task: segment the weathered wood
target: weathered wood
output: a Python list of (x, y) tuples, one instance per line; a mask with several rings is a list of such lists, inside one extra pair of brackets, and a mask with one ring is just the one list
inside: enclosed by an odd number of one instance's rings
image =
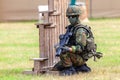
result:
[[(36, 71), (36, 72), (42, 69), (40, 68), (43, 67), (44, 63), (39, 61), (34, 61), (34, 70), (32, 71)], [(41, 65), (41, 63), (42, 63), (42, 64)]]
[(44, 73), (51, 75), (60, 75), (60, 72), (58, 71), (42, 71), (38, 72), (40, 71), (37, 72), (29, 70), (27, 70), (23, 72), (23, 74), (32, 75), (37, 75), (46, 74)]
[(45, 65), (45, 61), (49, 59), (47, 58), (34, 58), (31, 60), (34, 60), (34, 67), (33, 71), (38, 72), (36, 71), (41, 71)]
[(55, 28), (56, 26), (56, 24), (50, 23), (44, 22), (46, 23), (37, 23), (35, 24), (37, 28), (41, 27), (48, 28)]
[(48, 58), (33, 58), (29, 60), (40, 61), (42, 61), (40, 62), (48, 60)]
[[(68, 23), (67, 24), (66, 15), (66, 9), (68, 5), (68, 0), (48, 0), (48, 6), (49, 10), (47, 11), (41, 12), (39, 12), (43, 14), (44, 18), (44, 19), (43, 23), (36, 23), (37, 28), (39, 28), (39, 51), (40, 55), (38, 56), (41, 58), (35, 58), (31, 60), (34, 60), (34, 64), (33, 73), (37, 74), (45, 72), (49, 73), (53, 72), (51, 71), (53, 64), (54, 66), (55, 62), (58, 62), (59, 60), (59, 58), (55, 58), (55, 52), (54, 45), (59, 42), (59, 35), (64, 33), (65, 32), (65, 28)], [(31, 73), (33, 72), (29, 72), (27, 73)]]
[(44, 13), (44, 21), (42, 22), (47, 23), (49, 22), (49, 13)]
[[(39, 25), (39, 49), (40, 47), (39, 51), (40, 55), (39, 57), (46, 57), (44, 55), (45, 51), (44, 47), (45, 49), (45, 40), (44, 35), (45, 37), (44, 25)], [(42, 39), (41, 40), (41, 38), (42, 38)]]
[(57, 76), (55, 75), (60, 75), (60, 72), (58, 71), (47, 71), (46, 73), (50, 75), (54, 75)]
[[(43, 23), (38, 23), (34, 24), (39, 27), (36, 28), (42, 27), (49, 26), (53, 23), (49, 23), (45, 22)], [(41, 27), (41, 25), (42, 25), (42, 26)]]
[(45, 69), (46, 71), (46, 69), (50, 71), (52, 71), (53, 67), (54, 66), (46, 66), (41, 69)]
[[(52, 47), (53, 47), (52, 39), (53, 39), (52, 33), (54, 33), (53, 29), (52, 29), (49, 31), (50, 35), (50, 39), (49, 44), (50, 48), (49, 53), (48, 55), (50, 60), (49, 61), (48, 66), (51, 66), (52, 64), (52, 58), (53, 52), (51, 51), (53, 51)], [(49, 3), (48, 7), (49, 5), (49, 10), (55, 10), (54, 7), (54, 0), (50, 0), (52, 1), (48, 0), (48, 5)], [(55, 24), (57, 23), (53, 22), (54, 18), (53, 19), (52, 13), (49, 17), (49, 21)]]
[(58, 12), (54, 12), (56, 13), (51, 14), (51, 16), (60, 16), (60, 13)]
[(32, 75), (37, 75), (39, 73), (34, 71), (28, 70), (27, 70), (23, 72), (23, 74)]
[(50, 10), (54, 10), (54, 0), (48, 0), (48, 9)]
[(41, 11), (38, 13), (52, 13), (56, 11), (57, 10), (51, 10), (47, 11)]

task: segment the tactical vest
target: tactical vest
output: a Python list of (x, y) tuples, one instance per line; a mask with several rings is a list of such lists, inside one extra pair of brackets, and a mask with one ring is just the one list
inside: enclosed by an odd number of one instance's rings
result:
[(78, 42), (77, 44), (75, 40), (76, 40), (76, 33), (78, 29), (83, 28), (86, 33), (87, 37), (86, 42), (86, 46), (84, 46), (81, 44), (79, 44), (82, 48), (84, 50), (82, 51), (84, 52), (80, 53), (84, 60), (88, 60), (89, 58), (93, 57), (93, 52), (91, 51), (96, 51), (97, 46), (96, 45), (94, 41), (94, 39), (93, 35), (91, 31), (91, 28), (86, 25), (78, 24), (80, 25), (75, 26), (72, 30), (73, 35), (71, 37), (69, 41), (69, 45), (78, 45)]

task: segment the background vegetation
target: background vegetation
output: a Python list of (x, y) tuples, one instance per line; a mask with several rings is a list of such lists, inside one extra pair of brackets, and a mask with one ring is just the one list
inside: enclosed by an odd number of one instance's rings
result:
[(35, 21), (29, 22), (20, 22), (4, 23), (0, 23), (0, 80), (64, 80), (62, 79), (67, 80), (120, 80), (120, 37), (120, 19), (118, 18), (116, 19), (90, 19), (90, 22), (88, 23), (83, 23), (90, 25), (95, 36), (95, 39), (98, 46), (98, 50), (96, 51), (100, 51), (104, 53), (104, 57), (100, 60), (97, 60), (97, 62), (94, 62), (92, 58), (88, 61), (88, 65), (92, 68), (92, 72), (88, 73), (79, 73), (78, 75), (68, 76), (64, 76), (46, 75), (35, 76), (29, 75), (25, 75), (21, 73), (25, 70), (31, 70), (31, 69), (33, 66), (33, 62), (28, 60), (31, 58), (34, 58), (39, 56), (39, 49), (38, 45), (39, 45), (38, 41), (39, 37), (38, 34), (38, 30), (34, 24), (36, 23)]

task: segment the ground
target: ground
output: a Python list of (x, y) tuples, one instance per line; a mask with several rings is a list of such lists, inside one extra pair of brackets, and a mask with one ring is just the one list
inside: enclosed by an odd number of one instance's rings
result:
[(36, 23), (36, 21), (24, 22), (20, 22), (4, 23), (0, 23), (0, 80), (64, 80), (62, 79), (67, 80), (120, 80), (120, 37), (120, 18), (112, 19), (90, 19), (90, 22), (88, 23), (83, 23), (89, 25), (90, 25), (95, 36), (95, 42), (96, 42), (98, 47), (97, 51), (98, 51), (102, 52), (104, 57), (99, 60), (96, 61), (98, 62), (94, 62), (93, 59), (91, 59), (87, 62), (88, 64), (88, 66), (90, 66), (92, 70), (92, 72), (88, 73), (80, 73), (76, 75), (71, 76), (67, 76), (49, 75), (41, 75), (39, 76), (25, 75), (21, 73), (25, 70), (31, 70), (31, 69), (33, 66), (33, 61), (29, 61), (30, 58), (34, 58), (39, 56), (39, 44), (38, 42), (39, 38), (38, 34), (38, 30), (34, 24)]

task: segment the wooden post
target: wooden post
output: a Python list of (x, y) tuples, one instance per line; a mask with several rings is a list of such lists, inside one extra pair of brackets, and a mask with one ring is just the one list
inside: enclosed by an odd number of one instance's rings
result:
[[(67, 20), (66, 15), (66, 11), (68, 4), (69, 0), (48, 0), (48, 11), (42, 12), (43, 13), (45, 18), (43, 19), (45, 19), (43, 23), (37, 23), (36, 25), (38, 29), (39, 27), (39, 39), (40, 47), (39, 45), (40, 49), (39, 47), (40, 54), (39, 58), (35, 59), (37, 58), (32, 59), (34, 60), (34, 62), (33, 75), (34, 73), (36, 74), (40, 73), (45, 70), (48, 71), (50, 66), (50, 69), (52, 65), (53, 67), (54, 63), (55, 62), (56, 62), (55, 56), (55, 52), (54, 45), (58, 43), (59, 39), (59, 35), (64, 33), (65, 32), (65, 28), (67, 25), (68, 24), (66, 18)], [(57, 62), (59, 60), (58, 58)]]
[(89, 2), (90, 1), (86, 0), (86, 6), (87, 16), (88, 18), (89, 10)]

